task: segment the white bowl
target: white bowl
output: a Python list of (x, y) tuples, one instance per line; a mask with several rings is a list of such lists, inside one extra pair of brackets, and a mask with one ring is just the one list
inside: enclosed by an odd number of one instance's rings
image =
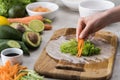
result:
[(91, 15), (101, 12), (105, 11), (114, 7), (116, 5), (112, 2), (107, 0), (82, 0), (81, 2), (80, 0), (79, 7), (79, 12), (81, 17), (85, 17)]
[[(41, 15), (46, 18), (53, 19), (55, 17), (56, 13), (59, 8), (59, 6), (57, 4), (49, 2), (33, 2), (35, 3), (31, 3), (26, 6), (26, 10), (29, 16), (37, 15)], [(41, 7), (39, 6), (50, 9), (50, 11), (48, 12), (37, 12), (33, 11), (34, 8), (39, 7)]]
[(78, 11), (79, 2), (82, 0), (61, 0), (65, 6), (69, 8), (74, 11)]
[[(23, 58), (23, 51), (20, 49), (19, 48), (8, 48), (1, 51), (1, 59), (3, 64), (5, 64), (7, 61), (10, 61), (11, 64), (14, 65), (14, 64), (22, 64), (23, 61), (22, 61), (22, 58)], [(15, 55), (14, 56), (12, 55), (10, 56), (10, 54), (16, 53), (17, 55)], [(8, 56), (9, 55), (9, 56)]]

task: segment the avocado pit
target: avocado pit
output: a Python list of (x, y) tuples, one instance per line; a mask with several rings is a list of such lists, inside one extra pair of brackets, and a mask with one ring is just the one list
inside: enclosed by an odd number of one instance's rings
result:
[(31, 42), (35, 44), (37, 43), (38, 39), (38, 38), (37, 34), (31, 32), (31, 33), (28, 34), (28, 37)]

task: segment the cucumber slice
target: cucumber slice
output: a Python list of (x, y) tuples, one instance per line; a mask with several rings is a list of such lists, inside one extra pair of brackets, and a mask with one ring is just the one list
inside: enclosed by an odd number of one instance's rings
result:
[(21, 48), (20, 44), (17, 42), (13, 40), (10, 40), (7, 42), (8, 46), (9, 46), (13, 48)]
[(28, 23), (29, 28), (36, 32), (42, 32), (44, 29), (44, 23), (42, 21), (38, 20), (33, 20), (31, 21), (30, 21), (29, 25)]
[(8, 40), (10, 41), (5, 41), (0, 43), (0, 53), (3, 49), (10, 48), (21, 48), (20, 44), (16, 41), (12, 40)]

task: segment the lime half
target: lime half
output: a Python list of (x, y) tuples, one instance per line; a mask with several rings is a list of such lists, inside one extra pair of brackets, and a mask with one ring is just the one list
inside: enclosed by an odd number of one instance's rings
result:
[(31, 21), (30, 21), (28, 25), (30, 29), (31, 29), (36, 32), (42, 32), (44, 29), (44, 23), (42, 21), (38, 20), (33, 20)]

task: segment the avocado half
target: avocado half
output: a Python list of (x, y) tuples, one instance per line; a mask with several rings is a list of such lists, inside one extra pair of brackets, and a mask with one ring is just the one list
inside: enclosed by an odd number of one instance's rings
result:
[(26, 32), (27, 31), (33, 31), (29, 28), (28, 27), (27, 25), (22, 23), (15, 22), (13, 23), (12, 23), (9, 25), (22, 33)]
[(39, 47), (41, 42), (42, 38), (39, 33), (35, 32), (25, 32), (23, 35), (22, 39), (24, 43), (25, 43), (27, 47), (31, 48), (35, 48)]

